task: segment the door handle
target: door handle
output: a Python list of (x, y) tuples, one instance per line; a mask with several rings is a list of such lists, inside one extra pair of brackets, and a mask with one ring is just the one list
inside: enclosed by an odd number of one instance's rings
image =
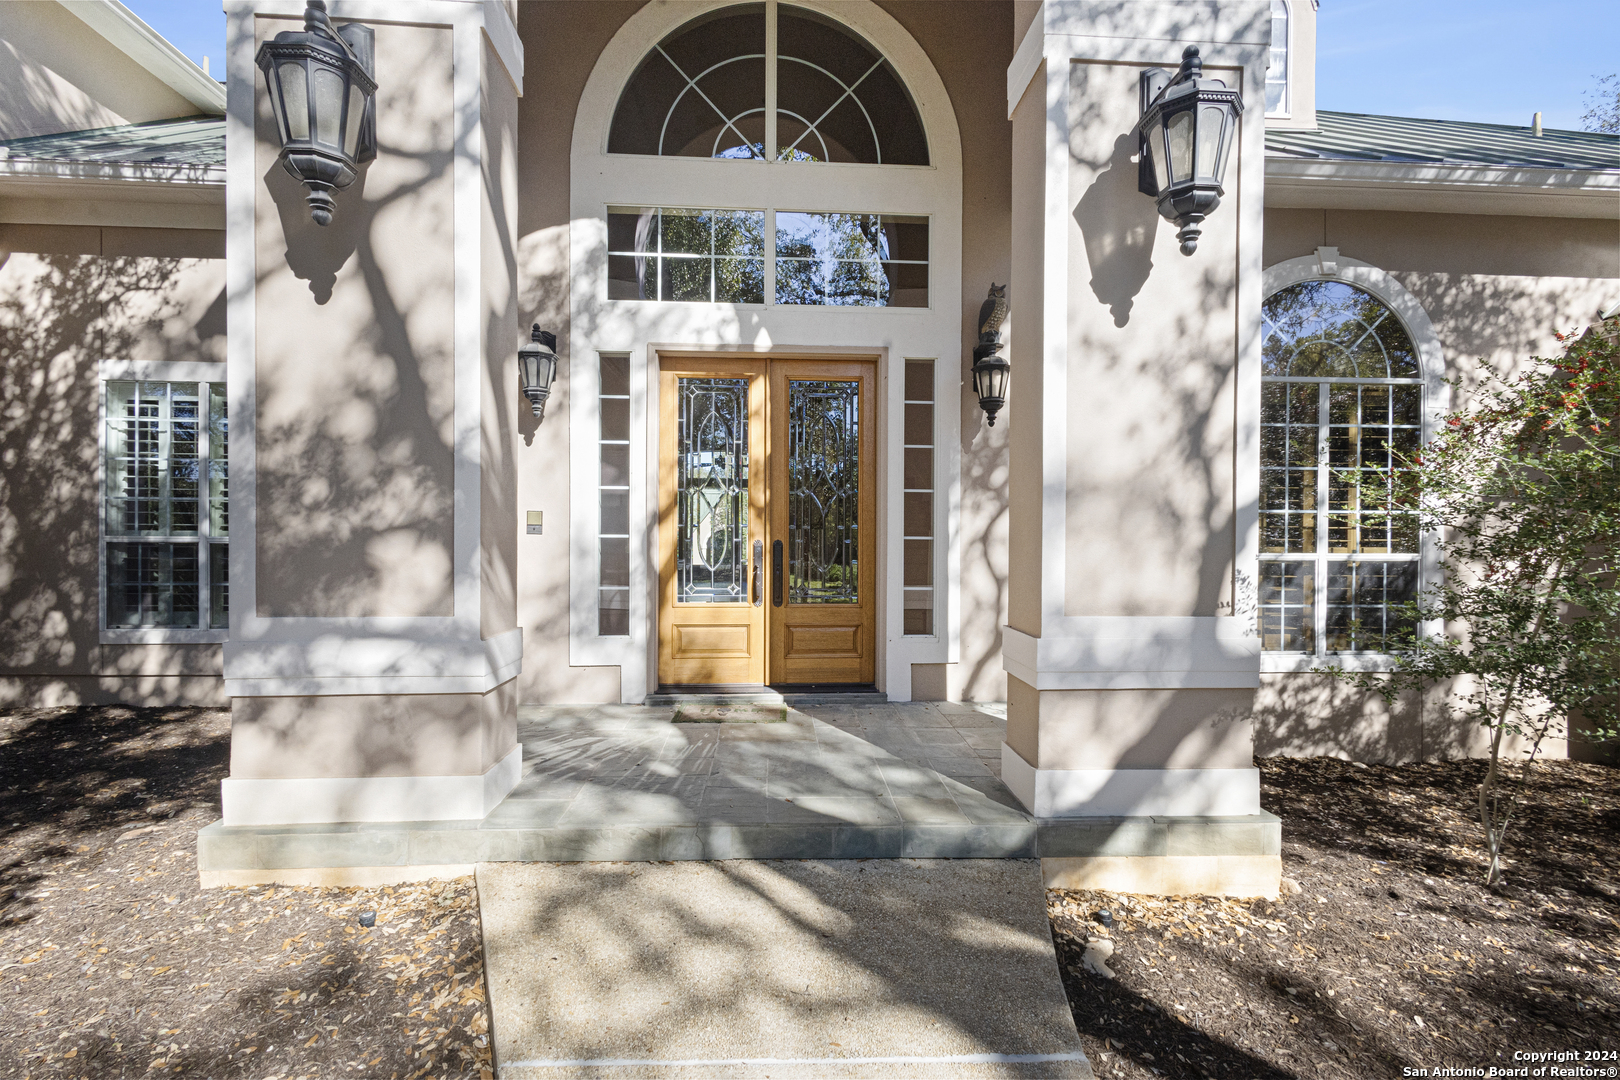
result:
[(772, 546), (772, 556), (773, 606), (781, 607), (783, 603), (783, 542), (775, 539)]
[(761, 606), (763, 602), (763, 564), (764, 560), (763, 547), (763, 541), (756, 539), (753, 543), (753, 556), (752, 579), (753, 602), (754, 606)]

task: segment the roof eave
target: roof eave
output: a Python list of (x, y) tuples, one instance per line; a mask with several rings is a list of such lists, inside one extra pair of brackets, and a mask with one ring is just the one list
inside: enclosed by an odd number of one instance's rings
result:
[(202, 112), (223, 117), (226, 111), (225, 86), (214, 80), (172, 44), (156, 32), (118, 0), (58, 0), (63, 7), (81, 20), (98, 34)]
[(1555, 169), (1488, 165), (1445, 165), (1267, 157), (1265, 206), (1414, 211), (1422, 212), (1620, 219), (1620, 170)]

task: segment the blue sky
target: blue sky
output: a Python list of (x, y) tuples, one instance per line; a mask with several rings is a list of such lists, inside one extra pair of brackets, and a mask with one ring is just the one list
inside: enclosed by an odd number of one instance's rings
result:
[[(1317, 106), (1333, 110), (1527, 125), (1533, 112), (1542, 110), (1547, 127), (1576, 128), (1598, 76), (1620, 73), (1620, 19), (1611, 0), (1321, 0), (1318, 48)], [(218, 0), (125, 0), (128, 6), (195, 61), (211, 55), (217, 78), (224, 47), (224, 19)]]

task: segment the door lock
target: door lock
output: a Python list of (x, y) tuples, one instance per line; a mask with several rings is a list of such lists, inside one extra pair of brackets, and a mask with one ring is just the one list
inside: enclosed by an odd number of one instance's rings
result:
[(764, 560), (763, 547), (763, 541), (756, 539), (753, 544), (752, 589), (754, 606), (761, 606), (763, 602), (763, 564)]

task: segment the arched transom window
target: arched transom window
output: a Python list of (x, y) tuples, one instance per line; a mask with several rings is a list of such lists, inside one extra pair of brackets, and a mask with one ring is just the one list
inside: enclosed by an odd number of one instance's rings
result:
[(609, 153), (802, 162), (929, 165), (929, 151), (921, 119), (903, 81), (883, 55), (848, 30), (816, 12), (774, 2), (724, 8), (686, 23), (659, 43), (644, 58), (624, 88), (610, 125)]
[(1361, 288), (1340, 281), (1308, 280), (1286, 286), (1265, 300), (1262, 386), (1260, 611), (1262, 646), (1267, 651), (1309, 654), (1386, 651), (1386, 638), (1404, 628), (1396, 605), (1412, 598), (1418, 583), (1420, 538), (1414, 516), (1394, 499), (1398, 455), (1415, 452), (1422, 434), (1423, 386), (1418, 355), (1408, 330), (1386, 303)]

